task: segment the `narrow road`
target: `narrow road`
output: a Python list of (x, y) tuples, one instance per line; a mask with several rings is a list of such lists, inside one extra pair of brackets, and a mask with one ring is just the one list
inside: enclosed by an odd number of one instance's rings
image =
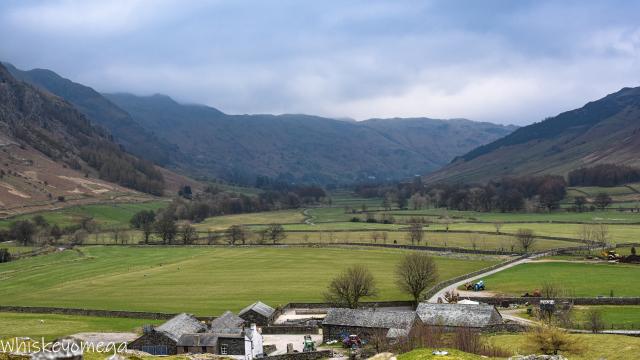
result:
[[(436, 303), (439, 297), (444, 299), (444, 294), (448, 291), (457, 290), (458, 287), (465, 284), (465, 283), (474, 281), (513, 267), (522, 264), (529, 262), (539, 257), (542, 257), (547, 255), (546, 253), (534, 255), (517, 261), (516, 261), (478, 275), (464, 279), (448, 286), (442, 289), (426, 301), (433, 303)], [(478, 292), (473, 294), (477, 296), (482, 296), (482, 292)]]

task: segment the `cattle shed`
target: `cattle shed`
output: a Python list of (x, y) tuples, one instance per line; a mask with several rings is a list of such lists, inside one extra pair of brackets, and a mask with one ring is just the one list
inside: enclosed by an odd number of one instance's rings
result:
[(503, 324), (502, 317), (494, 306), (486, 304), (443, 304), (422, 302), (418, 306), (416, 312), (422, 323), (426, 325), (452, 327), (459, 327), (482, 328), (489, 326)]
[(401, 334), (406, 334), (420, 321), (414, 311), (385, 311), (373, 309), (360, 309), (330, 308), (322, 323), (323, 335), (323, 341), (340, 340), (345, 336), (355, 334), (365, 339), (378, 334), (383, 334), (388, 337), (397, 337)]
[(259, 301), (258, 301), (242, 309), (238, 315), (248, 324), (256, 324), (262, 326), (266, 326), (272, 323), (275, 313), (275, 309)]

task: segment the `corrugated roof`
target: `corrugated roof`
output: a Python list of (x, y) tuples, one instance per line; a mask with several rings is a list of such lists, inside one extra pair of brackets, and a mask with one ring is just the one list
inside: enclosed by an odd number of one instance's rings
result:
[(331, 308), (327, 311), (327, 315), (323, 321), (323, 325), (334, 325), (373, 328), (398, 329), (408, 329), (412, 327), (417, 317), (415, 311), (383, 311), (372, 309), (358, 309), (336, 308)]
[(206, 326), (197, 319), (191, 314), (182, 313), (177, 315), (153, 330), (162, 332), (177, 342), (182, 334), (193, 333), (198, 333), (203, 332), (207, 329)]
[(448, 304), (424, 303), (419, 304), (416, 311), (422, 322), (426, 325), (436, 325), (458, 327), (471, 327), (478, 328), (502, 323), (502, 318), (498, 311), (493, 306), (486, 304)]
[(275, 310), (275, 309), (259, 301), (256, 302), (246, 307), (242, 310), (239, 313), (240, 316), (251, 310), (255, 311), (257, 313), (269, 318), (274, 314)]
[(211, 322), (211, 331), (213, 332), (220, 331), (226, 329), (242, 329), (244, 324), (244, 320), (238, 316), (229, 311), (227, 311), (219, 317), (215, 319)]

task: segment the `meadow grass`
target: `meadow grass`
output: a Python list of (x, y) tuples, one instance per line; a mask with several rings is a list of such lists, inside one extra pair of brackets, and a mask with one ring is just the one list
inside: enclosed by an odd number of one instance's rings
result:
[[(409, 299), (395, 284), (394, 268), (405, 251), (384, 249), (328, 248), (272, 248), (264, 247), (242, 248), (164, 247), (84, 247), (76, 251), (67, 251), (0, 264), (0, 278), (3, 288), (2, 305), (75, 307), (101, 309), (176, 312), (186, 311), (202, 315), (217, 315), (226, 310), (236, 311), (259, 299), (275, 307), (290, 302), (321, 301), (329, 280), (347, 266), (358, 263), (367, 265), (375, 276), (379, 290), (378, 300)], [(467, 273), (497, 263), (497, 258), (461, 256), (457, 257), (435, 257), (441, 280)]]
[(41, 215), (51, 224), (56, 224), (61, 227), (79, 224), (83, 218), (91, 218), (101, 226), (114, 226), (127, 227), (132, 216), (137, 212), (143, 210), (156, 210), (165, 207), (169, 204), (167, 201), (151, 201), (149, 202), (127, 203), (99, 204), (75, 206), (54, 211), (45, 211), (26, 215), (22, 215), (8, 219), (0, 220), (0, 228), (8, 228), (10, 224), (16, 221), (30, 219), (37, 215)]
[[(519, 229), (530, 229), (534, 231), (535, 235), (567, 238), (572, 239), (577, 239), (584, 224), (535, 223), (504, 223), (499, 232), (506, 234), (516, 234)], [(607, 225), (609, 235), (607, 241), (613, 243), (636, 242), (640, 239), (640, 225)], [(449, 226), (449, 230), (491, 232), (495, 232), (495, 228), (493, 224), (473, 223), (456, 223)], [(445, 226), (441, 224), (434, 224), (428, 228), (438, 230), (444, 230)]]
[(212, 230), (224, 230), (233, 225), (269, 224), (274, 223), (284, 224), (289, 223), (302, 223), (305, 218), (301, 209), (294, 209), (292, 210), (288, 210), (264, 212), (230, 215), (211, 217), (200, 223), (195, 224), (196, 228), (201, 231)]
[[(637, 359), (640, 352), (640, 338), (621, 335), (595, 334), (573, 334), (571, 336), (576, 344), (577, 352), (562, 353), (560, 354), (572, 360), (599, 360), (603, 359), (612, 360), (624, 360)], [(540, 351), (532, 348), (527, 338), (526, 334), (501, 334), (487, 337), (489, 343), (511, 351), (518, 354), (522, 354), (526, 355), (534, 353), (540, 353)]]
[(579, 297), (609, 296), (612, 290), (615, 296), (640, 296), (640, 288), (634, 285), (640, 276), (640, 266), (623, 264), (600, 264), (569, 262), (533, 262), (519, 265), (484, 278), (488, 290), (494, 292), (517, 296), (541, 288), (544, 281), (556, 284), (573, 295)]
[(164, 321), (160, 320), (121, 318), (96, 317), (72, 315), (46, 314), (5, 313), (0, 313), (0, 338), (22, 337), (26, 336), (38, 340), (43, 337), (48, 341), (64, 336), (82, 332), (141, 332), (141, 328), (143, 324), (159, 324)]
[(576, 306), (573, 310), (573, 319), (580, 327), (584, 328), (587, 324), (587, 316), (590, 310), (597, 310), (601, 312), (603, 320), (605, 324), (605, 329), (640, 329), (640, 306)]
[(440, 220), (447, 215), (451, 220), (458, 222), (474, 221), (477, 222), (487, 222), (492, 223), (498, 221), (505, 222), (557, 222), (596, 223), (600, 222), (615, 223), (640, 223), (640, 213), (624, 212), (613, 210), (601, 210), (581, 212), (562, 211), (558, 211), (535, 213), (526, 213), (522, 212), (512, 213), (490, 212), (461, 211), (441, 209), (426, 209), (422, 210), (396, 210), (390, 212), (393, 216), (402, 218), (407, 217), (424, 216), (435, 221)]

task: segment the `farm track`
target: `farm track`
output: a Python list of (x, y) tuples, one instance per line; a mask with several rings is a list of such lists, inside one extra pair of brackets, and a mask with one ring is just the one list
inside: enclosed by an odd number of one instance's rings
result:
[(472, 276), (456, 282), (445, 287), (441, 289), (427, 300), (428, 302), (435, 303), (438, 301), (438, 297), (444, 299), (445, 292), (450, 292), (457, 291), (457, 287), (464, 285), (465, 283), (472, 282), (481, 278), (500, 272), (518, 265), (524, 264), (530, 262), (534, 259), (540, 257), (547, 256), (550, 252), (543, 252), (545, 253), (540, 253), (527, 257), (521, 259), (504, 265), (500, 267)]

